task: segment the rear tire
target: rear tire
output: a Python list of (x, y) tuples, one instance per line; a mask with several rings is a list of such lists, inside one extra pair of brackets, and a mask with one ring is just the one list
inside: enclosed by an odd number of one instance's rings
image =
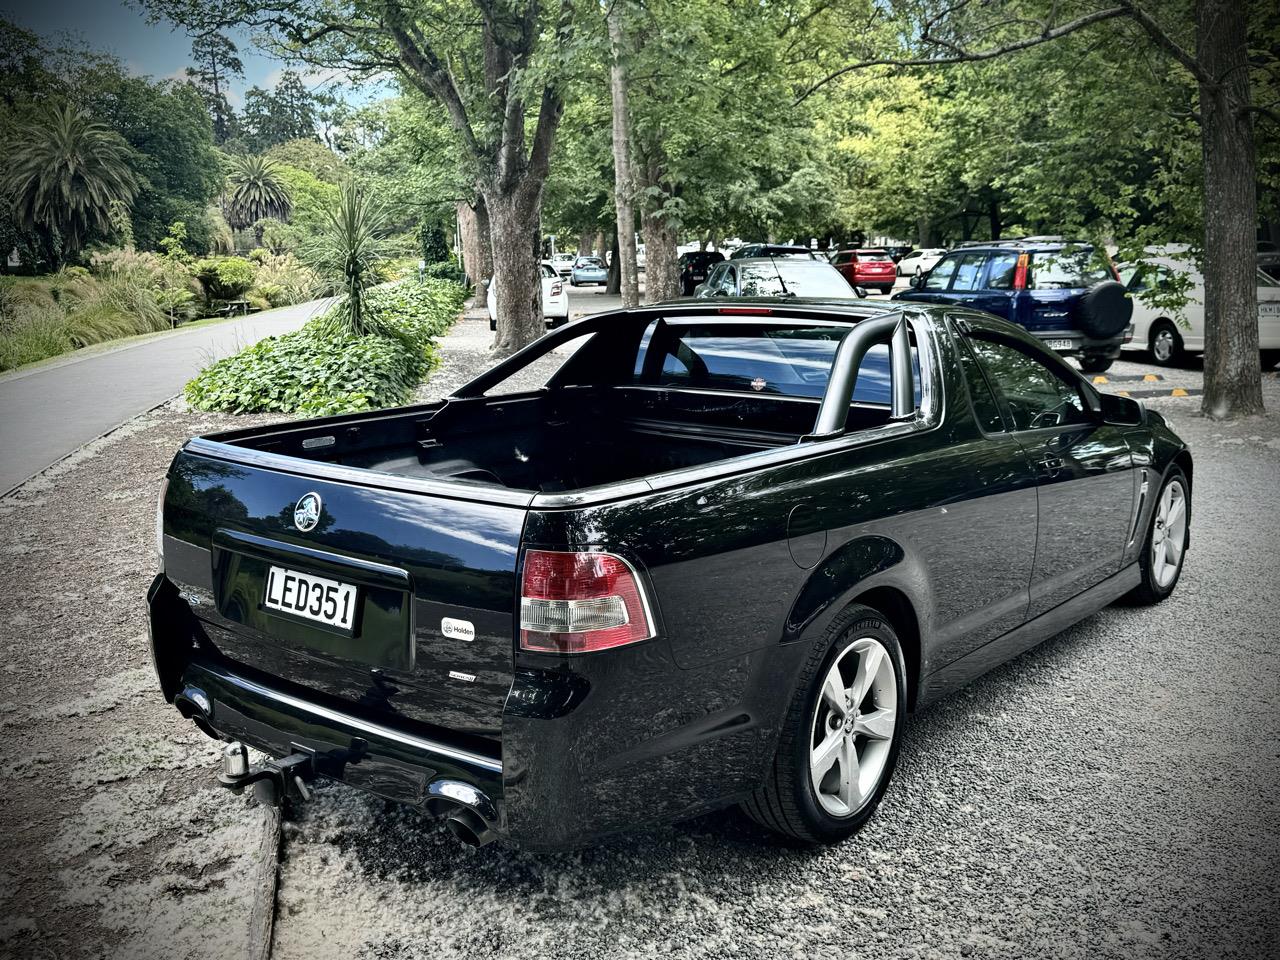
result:
[(1103, 373), (1111, 367), (1114, 361), (1112, 358), (1096, 356), (1085, 356), (1080, 358), (1080, 362), (1081, 370), (1086, 373), (1097, 374)]
[(1174, 465), (1170, 470), (1156, 500), (1139, 558), (1141, 581), (1127, 596), (1133, 603), (1148, 605), (1159, 603), (1171, 595), (1179, 580), (1182, 571), (1189, 531), (1190, 505), (1190, 488), (1182, 470)]
[(1280, 363), (1280, 349), (1264, 349), (1260, 351), (1260, 362), (1262, 370), (1270, 370)]
[(1179, 364), (1184, 358), (1185, 350), (1182, 338), (1174, 324), (1166, 318), (1158, 321), (1152, 326), (1149, 336), (1149, 346), (1154, 362), (1159, 366), (1170, 367)]
[(899, 752), (907, 703), (905, 661), (894, 630), (881, 614), (866, 606), (852, 605), (835, 619), (824, 642), (815, 642), (786, 714), (774, 757), (762, 784), (742, 806), (748, 816), (771, 831), (810, 844), (834, 844), (854, 835), (872, 817), (889, 785)]

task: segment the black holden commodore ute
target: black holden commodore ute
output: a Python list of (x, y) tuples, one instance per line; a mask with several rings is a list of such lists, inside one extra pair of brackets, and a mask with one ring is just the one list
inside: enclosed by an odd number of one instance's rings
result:
[[(908, 304), (733, 300), (663, 304), (590, 317), (553, 331), (438, 403), (228, 432), (190, 440), (171, 464), (156, 525), (163, 566), (149, 593), (152, 650), (164, 697), (222, 746), (222, 785), (274, 803), (302, 801), (315, 777), (331, 779), (428, 810), (471, 845), (500, 839), (533, 849), (562, 847), (646, 823), (674, 820), (736, 803), (764, 826), (804, 842), (839, 842), (869, 819), (888, 787), (908, 714), (1120, 597), (1158, 603), (1175, 589), (1189, 542), (1192, 457), (1160, 415), (1127, 398), (1103, 394), (1023, 329), (965, 308)], [(539, 389), (502, 389), (548, 369)]]

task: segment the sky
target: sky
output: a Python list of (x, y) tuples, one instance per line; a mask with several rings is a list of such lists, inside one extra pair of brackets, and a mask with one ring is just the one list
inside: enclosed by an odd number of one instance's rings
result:
[[(82, 41), (88, 46), (117, 56), (132, 73), (160, 78), (185, 77), (184, 70), (190, 63), (190, 37), (166, 24), (150, 25), (137, 8), (120, 0), (0, 0), (0, 16), (45, 38), (68, 33)], [(229, 37), (237, 44), (246, 75), (233, 83), (229, 98), (234, 107), (242, 107), (244, 91), (253, 85), (271, 89), (287, 65), (256, 50), (245, 33), (228, 32)]]

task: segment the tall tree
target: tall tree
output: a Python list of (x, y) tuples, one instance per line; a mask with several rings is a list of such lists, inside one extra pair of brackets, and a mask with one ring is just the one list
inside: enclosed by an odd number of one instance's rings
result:
[(79, 252), (90, 232), (110, 230), (112, 204), (130, 205), (142, 185), (133, 171), (134, 156), (127, 143), (116, 133), (70, 105), (56, 104), (45, 108), (35, 121), (17, 130), (14, 141), (5, 150), (5, 169), (0, 189), (9, 199), (21, 227), (43, 233), (55, 260), (60, 259), (58, 248), (65, 253)]
[(632, 150), (626, 56), (628, 49), (624, 32), (624, 0), (611, 0), (606, 15), (609, 44), (609, 66), (612, 115), (612, 142), (615, 176), (614, 192), (618, 238), (617, 259), (621, 298), (623, 307), (638, 306), (639, 300), (634, 203), (635, 179), (632, 172)]
[(212, 119), (215, 142), (221, 145), (234, 134), (235, 115), (226, 97), (232, 77), (243, 77), (243, 65), (234, 42), (214, 28), (198, 33), (192, 41), (191, 50), (194, 66), (187, 68), (187, 74), (201, 92)]
[(262, 229), (259, 221), (266, 219), (286, 220), (291, 212), (292, 202), (288, 189), (282, 179), (279, 165), (270, 159), (258, 156), (238, 156), (232, 158), (232, 167), (227, 179), (228, 189), (224, 204), (226, 218), (231, 227), (239, 229), (253, 227), (257, 244), (262, 244)]
[(318, 101), (295, 71), (284, 71), (273, 90), (269, 92), (257, 86), (252, 87), (245, 93), (245, 103), (240, 120), (244, 141), (251, 151), (261, 153), (277, 145), (291, 141), (317, 138)]
[[(1255, 149), (1250, 74), (1275, 71), (1278, 62), (1264, 44), (1257, 44), (1258, 62), (1249, 60), (1249, 4), (1244, 0), (1182, 0), (1154, 11), (1136, 0), (1075, 4), (1064, 11), (1058, 2), (1026, 0), (977, 7), (965, 2), (892, 0), (876, 14), (887, 17), (897, 48), (888, 53), (854, 44), (849, 60), (815, 80), (796, 99), (801, 103), (819, 88), (853, 72), (878, 67), (901, 69), (993, 61), (1086, 30), (1126, 30), (1154, 56), (1163, 56), (1183, 67), (1199, 86), (1198, 121), (1204, 166), (1203, 200), (1206, 324), (1205, 387), (1201, 410), (1207, 415), (1224, 419), (1263, 412), (1258, 344), (1256, 285), (1253, 263), (1257, 218)], [(876, 32), (873, 39), (883, 44), (886, 33)]]
[(403, 84), (439, 102), (448, 113), (476, 190), (485, 201), (493, 238), (494, 280), (499, 308), (494, 349), (499, 352), (512, 352), (543, 334), (537, 261), (542, 196), (563, 108), (562, 86), (574, 49), (573, 0), (560, 0), (550, 11), (538, 0), (333, 0), (327, 3), (292, 0), (142, 0), (150, 13), (203, 32), (236, 24), (261, 31), (288, 57), (322, 68), (336, 67), (369, 73), (394, 72)]

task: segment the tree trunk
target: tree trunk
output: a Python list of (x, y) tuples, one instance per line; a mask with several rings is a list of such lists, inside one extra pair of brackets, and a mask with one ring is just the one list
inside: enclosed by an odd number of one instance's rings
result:
[(489, 221), (493, 262), (493, 280), (497, 309), (497, 327), (493, 347), (494, 352), (500, 355), (510, 354), (541, 336), (544, 330), (540, 298), (537, 241), (540, 230), (540, 184), (531, 188), (527, 182), (508, 194), (494, 188), (486, 189), (485, 198)]
[(463, 266), (475, 297), (483, 299), (486, 295), (484, 281), (493, 277), (493, 270), (488, 213), (483, 198), (477, 197), (473, 205), (463, 201), (457, 203), (456, 208), (461, 237)]
[(616, 231), (613, 237), (612, 257), (609, 262), (607, 274), (606, 295), (619, 295), (621, 287), (620, 258), (618, 252), (619, 248)]
[(611, 52), (610, 73), (610, 87), (612, 103), (612, 144), (615, 172), (615, 204), (618, 227), (615, 260), (619, 269), (622, 306), (631, 308), (639, 303), (638, 280), (634, 226), (635, 216), (633, 202), (635, 183), (631, 165), (631, 140), (626, 68), (623, 62), (624, 44), (622, 18), (623, 0), (614, 0), (608, 10), (607, 21)]
[(654, 303), (676, 298), (681, 295), (677, 249), (678, 240), (675, 229), (666, 218), (660, 216), (654, 211), (647, 211), (642, 214), (642, 229), (646, 250), (645, 303)]
[(578, 256), (587, 255), (591, 255), (594, 251), (593, 243), (594, 235), (591, 231), (583, 230), (581, 234), (577, 250)]
[(995, 241), (1001, 239), (1002, 222), (1000, 205), (998, 199), (993, 199), (989, 202), (988, 209), (988, 213), (990, 236), (991, 240)]
[(1242, 0), (1196, 0), (1197, 58), (1211, 78), (1221, 78), (1216, 85), (1199, 84), (1204, 178), (1204, 217), (1205, 339), (1203, 413), (1213, 418), (1231, 418), (1263, 413), (1256, 290), (1256, 197), (1255, 148), (1250, 107), (1245, 4)]
[(932, 240), (933, 236), (931, 223), (928, 217), (919, 217), (917, 221), (918, 244), (920, 248), (926, 248), (932, 246)]

